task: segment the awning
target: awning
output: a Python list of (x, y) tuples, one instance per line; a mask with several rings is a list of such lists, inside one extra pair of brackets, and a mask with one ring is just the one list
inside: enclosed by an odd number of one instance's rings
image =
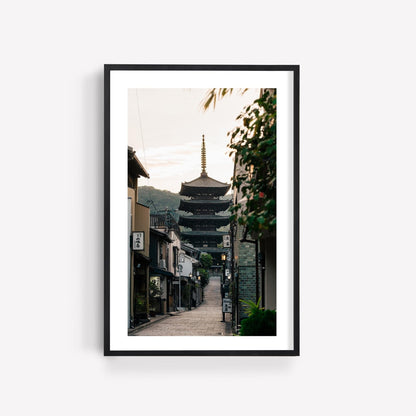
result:
[(146, 264), (149, 264), (150, 262), (150, 258), (138, 252), (134, 252), (136, 262), (137, 261), (138, 261), (142, 262)]
[(174, 277), (174, 276), (171, 272), (155, 267), (150, 267), (150, 273), (154, 274), (159, 275), (170, 277)]

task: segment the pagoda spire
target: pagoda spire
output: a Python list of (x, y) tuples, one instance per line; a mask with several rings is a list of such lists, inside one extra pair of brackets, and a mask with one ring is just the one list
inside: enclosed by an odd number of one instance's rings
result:
[(202, 169), (201, 176), (207, 176), (206, 167), (206, 152), (204, 135), (202, 135), (202, 139), (201, 158), (201, 167)]

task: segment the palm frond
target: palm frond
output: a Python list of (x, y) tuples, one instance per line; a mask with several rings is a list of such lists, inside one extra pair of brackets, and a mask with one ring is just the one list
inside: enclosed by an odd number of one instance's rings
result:
[[(215, 109), (217, 102), (218, 101), (223, 98), (227, 95), (232, 95), (235, 89), (233, 88), (213, 88), (208, 90), (204, 98), (201, 103), (201, 106), (203, 110), (204, 111), (209, 110), (208, 109), (212, 104), (212, 108)], [(244, 89), (238, 89), (238, 92), (242, 95), (249, 90), (246, 88)]]

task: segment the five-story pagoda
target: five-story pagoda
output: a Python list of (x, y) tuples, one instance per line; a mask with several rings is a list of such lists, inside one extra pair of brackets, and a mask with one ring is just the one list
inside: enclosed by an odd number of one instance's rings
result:
[(179, 206), (179, 210), (185, 211), (193, 214), (179, 217), (179, 225), (191, 228), (192, 231), (183, 231), (182, 236), (202, 252), (206, 252), (212, 255), (214, 259), (219, 260), (222, 253), (226, 253), (227, 250), (218, 246), (223, 240), (223, 236), (229, 233), (222, 231), (216, 231), (220, 227), (229, 224), (229, 217), (225, 215), (217, 215), (221, 212), (226, 211), (230, 204), (230, 199), (219, 199), (226, 194), (230, 187), (230, 185), (216, 180), (209, 177), (206, 171), (206, 153), (204, 135), (202, 137), (201, 166), (202, 170), (199, 177), (189, 182), (184, 182), (181, 186), (180, 195), (188, 198), (182, 199)]

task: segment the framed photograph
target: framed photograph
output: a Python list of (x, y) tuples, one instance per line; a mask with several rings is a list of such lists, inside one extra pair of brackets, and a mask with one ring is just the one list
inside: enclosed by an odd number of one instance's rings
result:
[(299, 356), (299, 65), (105, 65), (105, 109), (104, 176), (105, 182), (104, 267), (104, 354), (110, 356), (145, 355), (210, 356), (276, 355)]

